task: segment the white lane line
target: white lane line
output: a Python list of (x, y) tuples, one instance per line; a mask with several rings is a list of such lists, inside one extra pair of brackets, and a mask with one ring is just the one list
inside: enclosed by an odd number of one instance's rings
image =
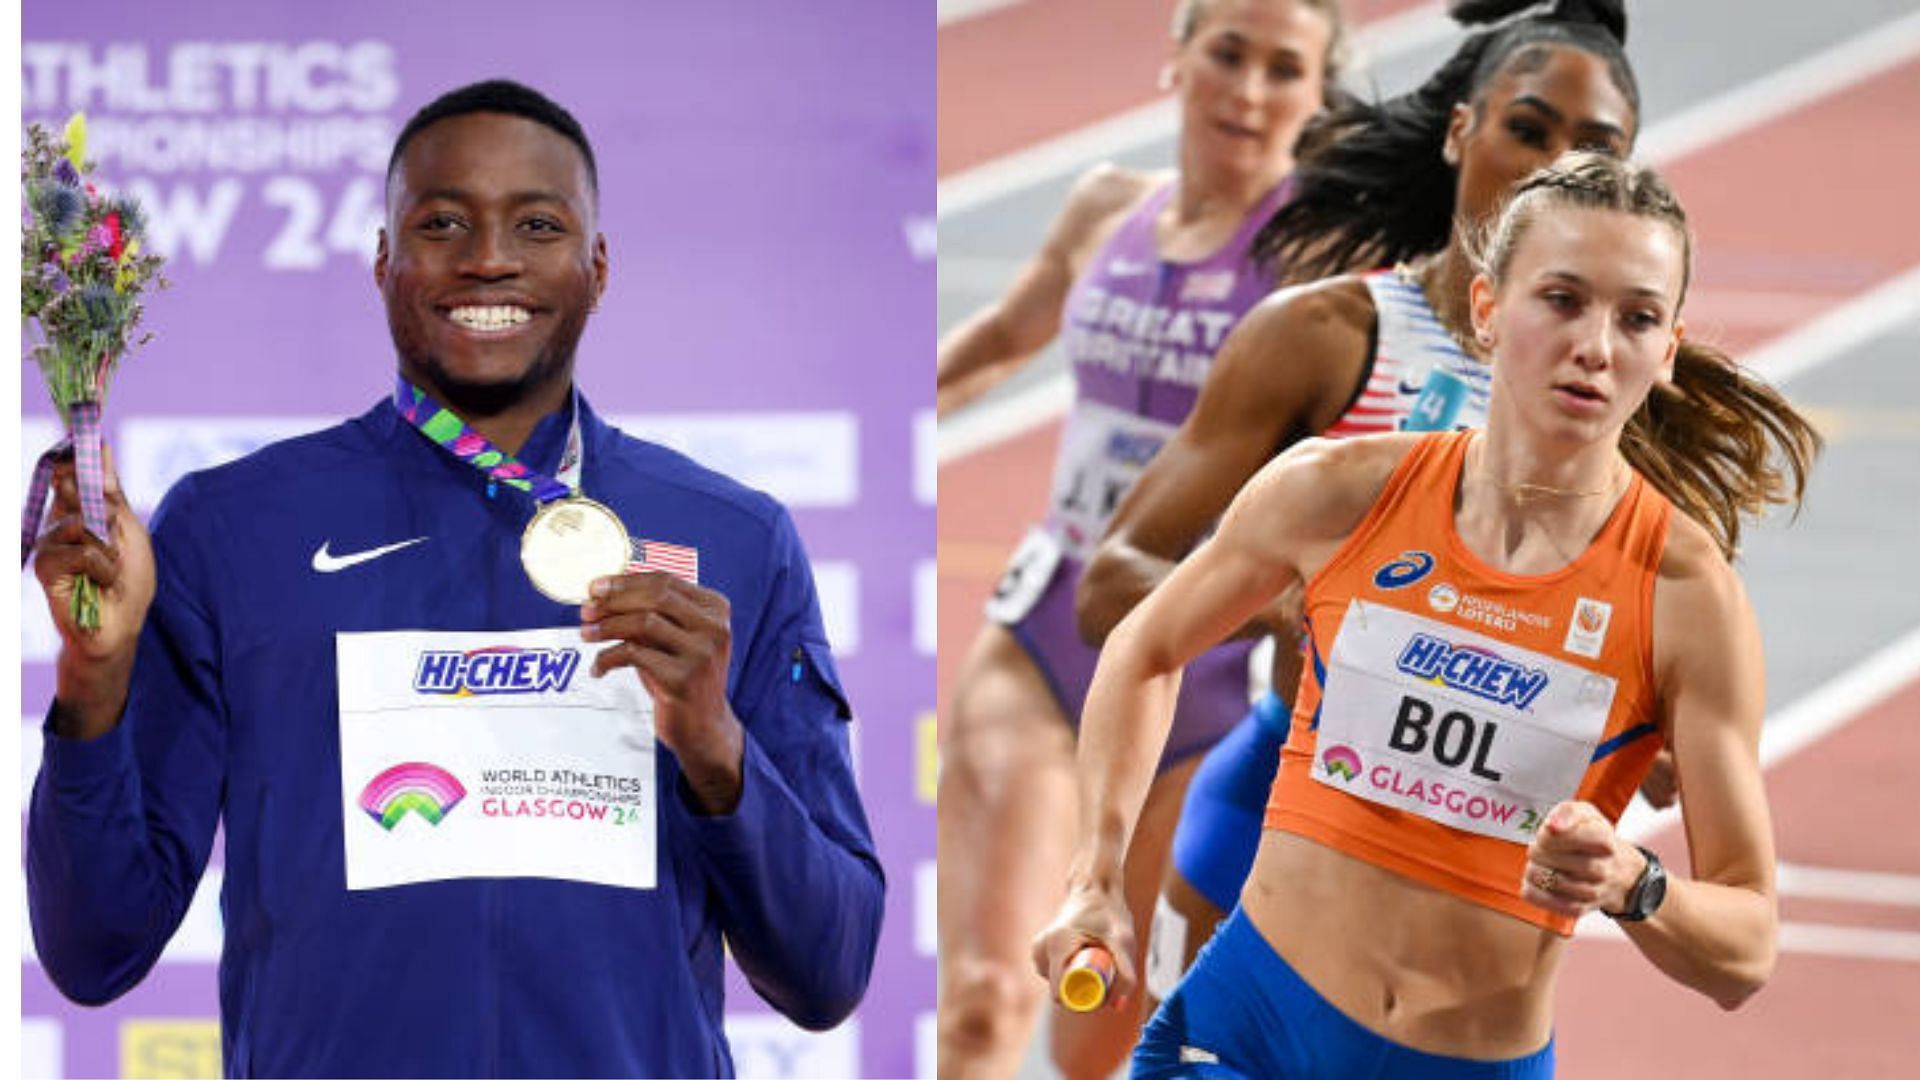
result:
[(966, 409), (938, 422), (936, 437), (938, 462), (942, 465), (1041, 427), (1064, 414), (1071, 405), (1075, 389), (1070, 378), (1060, 374), (997, 400), (990, 406)]
[(1024, 263), (1018, 259), (947, 256), (937, 260), (938, 289), (943, 293), (979, 293), (991, 298), (1003, 292)]
[(1352, 34), (1351, 61), (1345, 66), (1348, 72), (1359, 73), (1451, 37), (1465, 37), (1462, 30), (1447, 14), (1441, 4), (1428, 4), (1421, 7), (1402, 11), (1362, 25)]
[(1004, 8), (1018, 4), (1022, 0), (938, 0), (937, 11), (937, 26), (944, 27)]
[(1920, 933), (1915, 932), (1809, 923), (1785, 922), (1780, 925), (1779, 947), (1782, 952), (1811, 954), (1845, 958), (1920, 962)]
[[(1914, 12), (1878, 26), (1780, 70), (1685, 109), (1645, 132), (1637, 148), (1638, 157), (1662, 164), (1747, 131), (1781, 115), (1879, 75), (1920, 54), (1920, 12)], [(1096, 159), (1118, 155), (1174, 133), (1176, 117), (1172, 101), (1161, 101), (1123, 113), (957, 173), (938, 185), (938, 216), (964, 212), (1013, 191), (1062, 176)], [(1439, 7), (1422, 7), (1366, 25), (1355, 36), (1356, 54), (1376, 63), (1428, 46), (1459, 31)], [(997, 6), (1008, 0), (972, 0)]]
[[(1095, 161), (1109, 159), (1175, 134), (1178, 112), (1172, 99), (1163, 99), (1127, 111), (959, 172), (937, 184), (937, 217), (962, 213), (1012, 193), (1073, 173)], [(1354, 36), (1357, 53), (1380, 63), (1457, 33), (1457, 28), (1436, 5), (1400, 13), (1365, 25)]]
[(1786, 113), (1877, 76), (1920, 54), (1920, 10), (1894, 19), (1771, 74), (1681, 111), (1643, 135), (1636, 154), (1653, 163), (1665, 163), (1711, 144), (1730, 139)]
[(1771, 768), (1848, 723), (1920, 676), (1920, 627), (1915, 627), (1859, 664), (1793, 703), (1789, 708), (1777, 714), (1767, 726), (1762, 736), (1760, 755), (1763, 768)]
[(1920, 265), (1916, 265), (1896, 277), (1771, 341), (1743, 358), (1745, 364), (1778, 386), (1858, 347), (1920, 314)]
[[(1915, 266), (1881, 285), (1776, 338), (1745, 356), (1744, 363), (1778, 386), (1839, 357), (1920, 314), (1920, 266)], [(1010, 397), (961, 412), (940, 422), (937, 435), (939, 463), (946, 464), (1055, 420), (1066, 412), (1073, 399), (1072, 379), (1064, 371)]]
[(1777, 890), (1781, 896), (1799, 898), (1906, 907), (1920, 907), (1920, 875), (1816, 867), (1793, 863), (1780, 863), (1777, 867)]
[[(1845, 958), (1903, 962), (1920, 962), (1920, 932), (1842, 926), (1818, 923), (1782, 922), (1779, 927), (1778, 945), (1780, 952)], [(1628, 941), (1626, 934), (1617, 924), (1603, 916), (1595, 914), (1582, 919), (1577, 926), (1576, 937), (1586, 940)]]
[(1173, 100), (1163, 99), (1127, 111), (959, 172), (938, 184), (936, 216), (941, 220), (1086, 167), (1091, 162), (1109, 159), (1174, 133), (1178, 113)]
[[(1763, 769), (1771, 768), (1860, 716), (1920, 675), (1920, 627), (1915, 627), (1877, 652), (1769, 717), (1761, 735), (1760, 758)], [(1679, 820), (1678, 806), (1656, 811), (1637, 798), (1622, 817), (1618, 828), (1629, 840), (1642, 840)]]
[[(1663, 164), (1750, 129), (1823, 96), (1835, 94), (1884, 71), (1920, 51), (1920, 12), (1879, 26), (1777, 73), (1708, 99), (1646, 130), (1638, 150), (1647, 159)], [(1771, 379), (1780, 383), (1839, 354), (1920, 308), (1919, 288), (1912, 279), (1918, 267), (1808, 326), (1829, 351), (1817, 356), (1764, 348), (1747, 359)], [(985, 402), (941, 423), (939, 460), (944, 464), (993, 443), (976, 432), (997, 432), (1000, 439), (1010, 438), (1061, 416), (1072, 401), (1071, 377), (1063, 371), (1048, 378), (1059, 387), (1035, 388), (1038, 399), (1060, 404), (1054, 413), (1034, 413), (1031, 402)], [(1014, 155), (955, 176), (953, 183), (1019, 157)], [(948, 184), (941, 184), (940, 214), (948, 213)], [(1089, 157), (1081, 157), (1061, 169), (1083, 167)], [(1025, 153), (1041, 154), (1049, 144), (1042, 144)], [(1723, 130), (1710, 127), (1715, 122), (1731, 125)], [(1798, 334), (1777, 341), (1798, 341)], [(1006, 409), (1007, 417), (991, 416)], [(1099, 151), (1085, 151), (1096, 159)]]

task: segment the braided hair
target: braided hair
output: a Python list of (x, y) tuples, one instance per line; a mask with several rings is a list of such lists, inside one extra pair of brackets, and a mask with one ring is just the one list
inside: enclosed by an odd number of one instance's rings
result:
[(1638, 116), (1640, 102), (1637, 83), (1624, 52), (1626, 29), (1624, 0), (1554, 0), (1545, 4), (1516, 0), (1458, 0), (1448, 8), (1455, 21), (1476, 29), (1422, 85), (1408, 93), (1376, 104), (1345, 96), (1330, 102), (1330, 108), (1308, 123), (1297, 146), (1293, 196), (1266, 223), (1254, 241), (1254, 255), (1267, 265), (1283, 267), (1289, 280), (1310, 280), (1361, 266), (1376, 266), (1407, 260), (1444, 248), (1452, 232), (1457, 176), (1442, 154), (1454, 105), (1478, 100), (1484, 88), (1519, 52), (1533, 46), (1568, 45), (1606, 60), (1613, 80)]

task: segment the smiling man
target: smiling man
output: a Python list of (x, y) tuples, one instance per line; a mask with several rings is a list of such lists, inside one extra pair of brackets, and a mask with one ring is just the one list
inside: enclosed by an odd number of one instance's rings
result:
[[(849, 764), (846, 718), (806, 559), (786, 512), (769, 498), (604, 424), (574, 386), (574, 350), (609, 277), (592, 149), (575, 118), (533, 89), (494, 81), (450, 92), (415, 115), (398, 137), (389, 169), (388, 214), (374, 266), (399, 362), (393, 394), (356, 419), (182, 480), (154, 515), (151, 537), (110, 483), (114, 544), (84, 533), (68, 469), (35, 562), (64, 639), (28, 836), (29, 899), (38, 954), (52, 980), (76, 1002), (107, 1002), (140, 982), (183, 917), (222, 823), (226, 836), (220, 988), (225, 1069), (229, 1075), (731, 1075), (721, 1022), (726, 947), (759, 994), (800, 1025), (820, 1029), (843, 1020), (863, 994), (877, 941), (884, 886)], [(66, 616), (65, 588), (76, 571), (105, 587), (101, 630), (81, 635)]]

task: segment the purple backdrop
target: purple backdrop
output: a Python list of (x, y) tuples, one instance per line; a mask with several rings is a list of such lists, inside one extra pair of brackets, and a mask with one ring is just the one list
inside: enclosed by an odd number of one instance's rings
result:
[[(411, 111), (453, 85), (500, 75), (534, 84), (576, 113), (596, 145), (612, 271), (610, 290), (580, 349), (579, 381), (603, 415), (773, 492), (792, 507), (817, 569), (829, 626), (860, 719), (854, 730), (861, 781), (890, 882), (887, 925), (868, 1003), (840, 1030), (814, 1037), (784, 1023), (730, 975), (729, 1021), (744, 1076), (931, 1076), (933, 855), (932, 753), (934, 508), (930, 377), (924, 354), (934, 323), (934, 30), (931, 6), (895, 0), (641, 4), (617, 2), (441, 4), (346, 0), (299, 6), (238, 0), (176, 5), (29, 0), (23, 13), (22, 98), (25, 119), (57, 124), (84, 109), (103, 177), (143, 198), (176, 287), (148, 304), (153, 340), (121, 369), (106, 424), (134, 502), (147, 510), (175, 476), (357, 412), (388, 391), (392, 351), (369, 267), (390, 140)], [(167, 957), (142, 986), (108, 1009), (80, 1010), (60, 999), (23, 945), (24, 1075), (217, 1075), (215, 868)], [(22, 744), (28, 776), (36, 766), (55, 643), (35, 587), (25, 595)], [(56, 435), (36, 369), (23, 367), (23, 456), (37, 455)]]

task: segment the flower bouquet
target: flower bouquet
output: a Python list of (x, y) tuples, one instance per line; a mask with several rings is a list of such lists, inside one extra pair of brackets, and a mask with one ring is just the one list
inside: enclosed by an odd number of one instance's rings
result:
[[(22, 320), (37, 325), (39, 342), (31, 348), (68, 434), (39, 460), (28, 495), (22, 535), (23, 564), (37, 537), (55, 462), (70, 451), (74, 456), (83, 517), (89, 531), (103, 540), (111, 539), (104, 490), (101, 413), (111, 375), (128, 350), (151, 336), (132, 337), (144, 311), (140, 298), (149, 287), (165, 287), (160, 256), (142, 251), (145, 216), (137, 202), (126, 195), (102, 195), (87, 178), (93, 169), (85, 159), (85, 119), (76, 113), (59, 139), (37, 123), (27, 129), (22, 164), (23, 191), (21, 288)], [(70, 601), (77, 626), (89, 630), (99, 627), (99, 587), (83, 575), (76, 575)]]

